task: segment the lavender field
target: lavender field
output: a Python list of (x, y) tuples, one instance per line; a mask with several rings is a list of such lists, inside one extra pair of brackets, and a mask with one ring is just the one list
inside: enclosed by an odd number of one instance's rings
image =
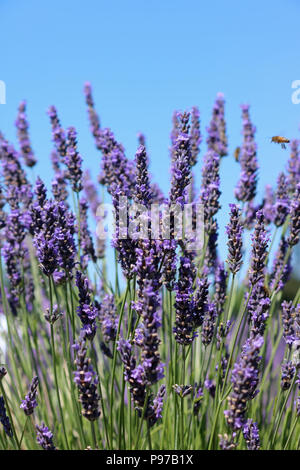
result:
[[(117, 141), (113, 130), (103, 127), (95, 107), (90, 84), (86, 83), (82, 99), (86, 101), (87, 117), (99, 156), (99, 176), (90, 172), (77, 148), (77, 130), (60, 120), (58, 111), (53, 105), (48, 109), (49, 137), (54, 145), (51, 155), (53, 174), (51, 187), (47, 187), (36, 171), (37, 153), (33, 151), (25, 101), (20, 104), (15, 123), (18, 145), (14, 146), (0, 133), (1, 186), (0, 199), (1, 245), (1, 264), (0, 449), (45, 450), (123, 449), (226, 450), (297, 450), (300, 446), (300, 287), (294, 269), (300, 233), (300, 152), (298, 135), (281, 149), (289, 154), (288, 165), (283, 164), (275, 188), (267, 184), (263, 199), (257, 203), (258, 167), (256, 132), (249, 105), (241, 105), (241, 120), (235, 123), (241, 134), (234, 157), (228, 150), (224, 96), (219, 92), (213, 107), (210, 122), (202, 124), (198, 107), (174, 112), (170, 128), (170, 192), (164, 195), (149, 173), (149, 159), (146, 138), (140, 133), (134, 158), (126, 156), (123, 145)], [(232, 183), (232, 202), (229, 207), (219, 205), (222, 186), (219, 172), (225, 158), (240, 167), (240, 178)], [(217, 218), (220, 210), (230, 216), (226, 231), (219, 229)], [(110, 222), (103, 202), (113, 206), (114, 226)], [(223, 257), (217, 244), (225, 238), (228, 252)], [(157, 230), (153, 236), (153, 207), (157, 209)], [(189, 231), (183, 212), (190, 208), (191, 220)], [(195, 186), (195, 172), (202, 176), (200, 187)], [(285, 289), (292, 278), (294, 288)], [(168, 230), (163, 231), (167, 212)]]

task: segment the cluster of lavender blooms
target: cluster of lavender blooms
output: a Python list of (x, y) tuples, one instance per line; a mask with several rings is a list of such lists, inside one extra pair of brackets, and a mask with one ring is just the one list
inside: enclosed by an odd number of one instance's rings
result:
[(80, 337), (79, 342), (74, 345), (74, 349), (76, 353), (76, 360), (75, 358), (76, 370), (74, 373), (74, 381), (78, 388), (79, 398), (82, 405), (82, 415), (90, 421), (93, 421), (99, 418), (100, 414), (99, 405), (98, 403), (100, 399), (97, 390), (98, 378), (91, 364), (91, 360), (87, 356), (87, 348), (84, 338)]
[(34, 410), (38, 405), (36, 400), (37, 394), (37, 389), (39, 382), (39, 380), (37, 376), (35, 376), (32, 381), (29, 393), (28, 394), (22, 402), (20, 406), (24, 411), (25, 415), (27, 416), (31, 415), (34, 411)]
[[(191, 420), (195, 436), (221, 410), (219, 421), (228, 428), (220, 437), (220, 449), (235, 449), (242, 443), (243, 449), (256, 450), (261, 448), (261, 421), (253, 411), (260, 398), (260, 379), (269, 358), (268, 342), (281, 304), (281, 323), (286, 349), (281, 365), (280, 387), (287, 400), (296, 383), (299, 389), (300, 319), (299, 294), (294, 301), (285, 300), (285, 287), (292, 274), (292, 253), (300, 238), (300, 156), (298, 140), (291, 141), (291, 154), (286, 171), (279, 174), (275, 190), (267, 185), (262, 202), (255, 201), (258, 169), (255, 128), (250, 119), (248, 104), (242, 106), (243, 140), (240, 159), (240, 178), (234, 193), (238, 204), (230, 204), (226, 229), (228, 253), (224, 264), (218, 251), (218, 237), (224, 235), (218, 225), (218, 213), (221, 208), (220, 168), (228, 152), (223, 95), (218, 93), (207, 132), (207, 150), (203, 157), (201, 187), (198, 195), (194, 190), (195, 172), (202, 141), (199, 108), (174, 113), (171, 137), (171, 187), (167, 198), (151, 180), (145, 135), (139, 134), (135, 159), (130, 159), (110, 128), (103, 128), (95, 108), (90, 83), (84, 89), (91, 131), (102, 157), (98, 181), (111, 197), (115, 211), (115, 233), (112, 241), (117, 263), (115, 289), (106, 275), (105, 241), (94, 237), (89, 225), (89, 211), (97, 223), (103, 221), (98, 209), (102, 200), (88, 170), (84, 171), (74, 126), (63, 129), (55, 106), (48, 108), (54, 148), (50, 156), (54, 173), (50, 194), (40, 176), (31, 184), (22, 165), (33, 167), (36, 163), (29, 136), (25, 101), (20, 104), (16, 123), (19, 152), (0, 134), (1, 185), (0, 190), (0, 229), (4, 230), (0, 240), (5, 267), (5, 280), (1, 279), (1, 301), (5, 315), (13, 315), (18, 329), (27, 314), (29, 320), (25, 327), (31, 356), (33, 381), (20, 407), (27, 417), (33, 415), (36, 407), (39, 380), (46, 380), (40, 369), (50, 363), (43, 357), (53, 340), (58, 352), (51, 349), (56, 383), (56, 361), (63, 353), (69, 368), (70, 385), (62, 394), (65, 406), (69, 389), (79, 400), (78, 423), (91, 421), (95, 447), (101, 426), (106, 445), (116, 442), (116, 431), (111, 417), (107, 428), (106, 405), (117, 408), (119, 429), (125, 426), (124, 414), (134, 405), (135, 420), (142, 427), (144, 421), (148, 423), (148, 432), (160, 420), (164, 427), (164, 416), (174, 409), (177, 431), (180, 412), (177, 399)], [(183, 209), (187, 203), (193, 207), (201, 202), (204, 212), (204, 244), (200, 252), (188, 249), (189, 236), (177, 240), (176, 231), (179, 214), (173, 207)], [(151, 207), (153, 203), (164, 204), (170, 211), (169, 237), (151, 239)], [(38, 444), (45, 450), (55, 450), (52, 431), (43, 423), (36, 426)], [(13, 438), (14, 430), (5, 396), (0, 396), (0, 420), (7, 436)], [(245, 263), (245, 230), (252, 230), (249, 266), (244, 283), (237, 287), (237, 277), (242, 276)], [(52, 374), (39, 397), (39, 411), (44, 401), (55, 411), (57, 406), (52, 401)], [(272, 228), (282, 231), (276, 253), (269, 252)], [(121, 294), (118, 266), (123, 273), (127, 287)], [(214, 447), (216, 429), (212, 427), (209, 442)], [(123, 409), (126, 382), (130, 398)], [(159, 212), (159, 233), (164, 225), (163, 215)], [(7, 369), (0, 367), (0, 381), (6, 376)], [(179, 382), (178, 370), (183, 369), (184, 383)], [(100, 393), (111, 379), (110, 392)], [(295, 414), (300, 415), (299, 396), (295, 408)], [(57, 426), (45, 419), (56, 434)], [(123, 208), (126, 215), (125, 222), (120, 216)], [(270, 253), (274, 259), (269, 268)], [(137, 215), (138, 225), (132, 225)], [(100, 288), (96, 280), (99, 274)]]

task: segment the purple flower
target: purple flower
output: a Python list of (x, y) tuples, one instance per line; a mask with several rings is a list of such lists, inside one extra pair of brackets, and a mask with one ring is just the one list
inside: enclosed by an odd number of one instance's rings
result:
[(150, 184), (148, 171), (148, 167), (147, 156), (145, 147), (141, 145), (138, 149), (135, 156), (136, 170), (136, 182), (135, 191), (133, 196), (134, 200), (137, 204), (141, 204), (147, 207), (151, 201), (152, 197)]
[(159, 352), (159, 348), (160, 340), (158, 334), (158, 329), (161, 325), (161, 320), (158, 313), (159, 305), (158, 292), (153, 287), (151, 281), (148, 281), (144, 286), (141, 299), (140, 300), (140, 311), (143, 321), (143, 331), (141, 349), (141, 359), (143, 370), (143, 379), (149, 386), (154, 384), (165, 376), (163, 372), (164, 366), (161, 362)]
[(243, 436), (246, 442), (248, 451), (249, 450), (259, 450), (260, 448), (260, 441), (258, 427), (257, 423), (252, 420), (253, 419), (248, 419), (246, 423), (243, 427)]
[(288, 178), (289, 188), (290, 193), (292, 194), (296, 191), (296, 187), (299, 181), (300, 177), (300, 161), (299, 144), (299, 140), (295, 139), (291, 141), (290, 146), (291, 154), (290, 152), (290, 157), (288, 161), (288, 168), (287, 168), (289, 176)]
[(114, 295), (106, 294), (103, 298), (101, 303), (99, 307), (99, 319), (101, 326), (103, 337), (105, 342), (111, 342), (115, 341), (116, 337), (118, 323), (117, 310), (115, 304)]
[(276, 227), (279, 227), (283, 225), (289, 213), (289, 207), (288, 186), (288, 182), (284, 173), (282, 171), (278, 178), (277, 186), (276, 197), (274, 208), (274, 216), (273, 221)]
[(291, 255), (285, 260), (288, 248), (288, 244), (283, 235), (280, 241), (279, 246), (274, 258), (273, 265), (273, 269), (270, 278), (270, 287), (271, 291), (275, 290), (278, 292), (283, 289), (290, 276), (292, 270), (291, 263)]
[(229, 434), (219, 435), (220, 442), (219, 440), (219, 442), (220, 448), (223, 450), (233, 450), (237, 447), (237, 443), (235, 440), (237, 434), (235, 431), (232, 435), (232, 436), (227, 435)]
[(87, 106), (88, 110), (88, 115), (90, 124), (90, 128), (93, 135), (95, 139), (96, 147), (101, 150), (101, 146), (98, 141), (99, 141), (100, 135), (100, 120), (98, 115), (95, 110), (94, 103), (92, 95), (92, 90), (91, 86), (89, 82), (86, 82), (84, 88), (84, 92)]
[(83, 274), (77, 270), (76, 275), (76, 285), (78, 289), (79, 293), (79, 305), (77, 311), (79, 317), (82, 323), (83, 336), (92, 341), (95, 335), (97, 327), (96, 324), (96, 319), (98, 315), (98, 311), (96, 307), (92, 304), (88, 278), (84, 278)]
[(218, 315), (220, 315), (223, 310), (225, 303), (226, 299), (227, 285), (228, 274), (226, 270), (225, 271), (224, 263), (217, 263), (216, 269), (214, 271), (214, 290), (215, 288), (214, 300), (216, 304)]
[(29, 126), (27, 121), (26, 112), (26, 102), (22, 101), (19, 106), (17, 119), (15, 123), (16, 125), (18, 138), (20, 146), (21, 154), (24, 160), (25, 164), (29, 167), (33, 167), (36, 163), (36, 159), (35, 159), (33, 151), (31, 147), (28, 130)]
[(214, 398), (215, 397), (216, 385), (212, 380), (208, 379), (206, 379), (204, 383), (205, 388), (207, 389), (212, 398)]
[(254, 138), (256, 129), (251, 123), (249, 115), (249, 105), (242, 105), (243, 133), (243, 142), (240, 159), (241, 169), (240, 179), (236, 188), (235, 193), (236, 198), (240, 201), (247, 202), (251, 201), (256, 196), (257, 178), (257, 173), (258, 167), (256, 154), (257, 148)]
[(299, 240), (300, 228), (300, 183), (298, 183), (296, 189), (295, 193), (290, 206), (290, 222), (289, 227), (290, 233), (287, 241), (290, 246), (293, 246), (297, 244)]
[(40, 426), (36, 425), (37, 435), (37, 441), (40, 446), (45, 450), (56, 450), (56, 448), (53, 443), (53, 434), (49, 429), (43, 422)]
[(235, 430), (241, 429), (246, 423), (246, 416), (247, 402), (253, 399), (258, 393), (257, 387), (259, 382), (259, 365), (261, 358), (259, 354), (264, 341), (262, 336), (259, 336), (248, 339), (243, 347), (240, 359), (235, 364), (232, 371), (231, 381), (233, 385), (233, 388), (228, 400), (229, 409), (225, 410), (224, 414), (228, 424)]
[(5, 432), (9, 437), (13, 437), (13, 433), (10, 421), (6, 413), (6, 411), (5, 402), (3, 396), (0, 396), (0, 421), (3, 426)]
[(28, 416), (32, 414), (34, 410), (34, 408), (38, 406), (36, 399), (37, 395), (37, 388), (39, 384), (39, 380), (37, 376), (35, 376), (32, 381), (29, 393), (25, 397), (20, 406), (24, 411), (25, 415)]
[(78, 343), (73, 346), (76, 352), (76, 357), (75, 361), (76, 369), (74, 373), (74, 381), (78, 387), (79, 397), (82, 407), (82, 415), (90, 421), (93, 421), (99, 418), (100, 414), (99, 405), (98, 403), (100, 398), (97, 392), (98, 377), (94, 371), (89, 358), (86, 357), (87, 349), (84, 340), (81, 338)]
[(73, 191), (77, 193), (81, 191), (82, 187), (82, 168), (81, 170), (82, 159), (77, 149), (77, 135), (76, 131), (74, 127), (70, 127), (67, 131), (67, 136), (66, 151), (65, 162), (68, 169), (67, 176), (71, 183)]
[(267, 258), (267, 248), (269, 239), (265, 230), (264, 223), (264, 216), (263, 211), (259, 210), (256, 215), (256, 223), (254, 233), (251, 238), (252, 238), (252, 249), (251, 264), (249, 272), (249, 280), (251, 285), (253, 286), (261, 280), (263, 279), (264, 275), (266, 256)]
[(61, 126), (60, 121), (58, 117), (56, 108), (54, 106), (50, 106), (48, 113), (50, 119), (52, 130), (52, 139), (54, 143), (56, 149), (61, 158), (63, 162), (66, 154), (66, 138), (65, 133), (62, 127)]
[[(294, 342), (297, 341), (297, 326), (300, 327), (300, 304), (294, 307), (292, 301), (285, 301), (281, 304), (282, 310), (283, 337), (286, 343), (291, 348)], [(296, 324), (298, 319), (299, 325)]]
[(80, 237), (81, 247), (83, 255), (83, 266), (86, 267), (90, 258), (94, 262), (96, 262), (96, 255), (92, 237), (88, 225), (88, 217), (87, 219), (88, 207), (87, 199), (81, 198), (79, 202), (80, 227)]
[(249, 322), (251, 326), (250, 331), (254, 337), (258, 335), (263, 335), (265, 330), (266, 322), (271, 303), (270, 299), (265, 288), (262, 280), (255, 284), (254, 286), (247, 306), (249, 314)]
[(197, 287), (193, 297), (193, 306), (192, 304), (193, 312), (193, 325), (195, 329), (201, 326), (204, 320), (204, 317), (207, 311), (208, 305), (208, 296), (209, 284), (207, 276), (204, 274), (202, 278), (197, 280)]
[(208, 303), (202, 326), (201, 338), (204, 346), (207, 347), (212, 341), (215, 330), (217, 314), (216, 305), (213, 301), (212, 303)]
[(228, 240), (227, 244), (228, 248), (228, 256), (227, 260), (229, 267), (230, 271), (235, 274), (240, 270), (242, 263), (242, 242), (243, 226), (241, 222), (241, 211), (238, 206), (234, 204), (230, 204), (230, 223), (227, 225), (226, 230), (228, 236)]
[(222, 93), (218, 93), (213, 109), (212, 116), (209, 127), (207, 129), (208, 134), (207, 141), (207, 145), (209, 150), (213, 150), (215, 152), (221, 157), (226, 156), (228, 152), (227, 146), (226, 127), (224, 116), (224, 103), (225, 105), (224, 96)]
[[(195, 317), (194, 310), (194, 303), (191, 297), (195, 272), (195, 267), (192, 261), (189, 253), (185, 253), (180, 260), (179, 274), (178, 281), (175, 287), (176, 291), (175, 302), (175, 310), (176, 314), (175, 325), (173, 329), (175, 336), (175, 340), (180, 344), (184, 346), (191, 344), (195, 337), (194, 328)], [(200, 316), (200, 312), (197, 312), (199, 318)]]
[(220, 184), (219, 170), (220, 168), (220, 158), (218, 154), (211, 149), (204, 157), (204, 163), (202, 171), (202, 179), (201, 186), (200, 201), (203, 205), (204, 209), (204, 221), (205, 231), (208, 235), (214, 226), (215, 222), (213, 218), (221, 207), (219, 201), (221, 193), (220, 188), (219, 190)]
[(291, 385), (293, 379), (296, 372), (296, 368), (294, 364), (290, 361), (287, 361), (283, 362), (281, 367), (282, 371), (281, 380), (281, 389), (285, 391), (289, 389)]
[(197, 162), (198, 157), (200, 150), (200, 146), (202, 139), (200, 129), (200, 115), (199, 110), (197, 107), (193, 107), (191, 111), (191, 120), (190, 137), (191, 159), (191, 166), (194, 166)]

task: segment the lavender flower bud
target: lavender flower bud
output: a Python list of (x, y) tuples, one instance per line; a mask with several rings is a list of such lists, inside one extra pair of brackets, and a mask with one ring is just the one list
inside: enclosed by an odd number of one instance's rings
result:
[(224, 414), (228, 424), (235, 430), (241, 429), (246, 423), (246, 419), (245, 415), (248, 401), (252, 400), (258, 392), (257, 388), (259, 380), (259, 371), (258, 369), (261, 358), (259, 355), (260, 350), (263, 344), (263, 337), (257, 336), (257, 337), (248, 339), (243, 347), (240, 359), (235, 364), (233, 368), (231, 379), (233, 386), (232, 392), (228, 399), (229, 409), (224, 411)]
[(281, 369), (282, 369), (281, 382), (281, 389), (285, 391), (289, 389), (291, 385), (293, 379), (296, 372), (296, 368), (295, 367), (291, 361), (286, 361), (282, 364)]
[(15, 123), (16, 125), (18, 138), (20, 146), (21, 154), (23, 158), (25, 163), (28, 167), (32, 167), (36, 164), (36, 160), (33, 153), (29, 137), (28, 129), (29, 127), (26, 116), (26, 102), (24, 101), (20, 103), (18, 110), (18, 114), (17, 119)]
[(29, 393), (25, 397), (20, 406), (23, 409), (26, 416), (33, 414), (34, 408), (38, 406), (36, 399), (37, 395), (37, 388), (39, 384), (39, 380), (37, 376), (35, 376), (32, 380), (32, 381)]
[(228, 248), (228, 254), (227, 263), (228, 261), (230, 271), (235, 274), (239, 271), (243, 262), (242, 259), (242, 242), (243, 226), (241, 223), (241, 210), (234, 204), (230, 204), (230, 222), (228, 226), (227, 224), (226, 231), (228, 236), (228, 240), (227, 244)]
[(99, 418), (100, 412), (98, 403), (100, 399), (97, 390), (98, 378), (92, 367), (90, 359), (86, 357), (87, 349), (84, 340), (80, 339), (78, 344), (75, 344), (74, 347), (76, 354), (75, 364), (77, 369), (74, 373), (74, 381), (78, 388), (80, 401), (82, 405), (82, 415), (90, 421), (93, 421)]
[(276, 226), (279, 227), (283, 225), (288, 215), (289, 211), (288, 183), (284, 173), (282, 171), (278, 178), (276, 196), (276, 200), (274, 210), (274, 217), (273, 221)]
[(199, 110), (197, 107), (193, 107), (191, 111), (191, 125), (190, 134), (191, 156), (191, 166), (194, 166), (197, 162), (198, 157), (200, 150), (199, 146), (200, 146), (202, 139), (200, 129), (200, 115)]
[(256, 196), (257, 178), (257, 173), (258, 167), (256, 153), (257, 147), (254, 138), (256, 129), (251, 123), (249, 115), (249, 105), (242, 105), (243, 133), (243, 142), (240, 159), (241, 169), (240, 179), (236, 188), (235, 193), (236, 198), (240, 201), (247, 202), (251, 201)]
[(207, 139), (207, 143), (208, 149), (218, 153), (220, 157), (227, 155), (228, 151), (227, 147), (226, 126), (224, 118), (224, 103), (225, 105), (224, 96), (222, 93), (218, 93), (213, 109), (212, 117), (210, 125), (207, 129), (208, 135)]
[(243, 427), (243, 436), (246, 442), (248, 451), (249, 450), (259, 450), (260, 448), (260, 441), (257, 423), (252, 420), (253, 419), (248, 419), (246, 423)]
[(81, 191), (82, 187), (82, 168), (81, 170), (82, 159), (77, 150), (77, 135), (76, 131), (74, 127), (70, 127), (67, 131), (67, 142), (65, 162), (67, 166), (68, 170), (67, 177), (71, 182), (73, 191), (77, 193)]
[(37, 435), (37, 441), (40, 446), (45, 450), (56, 450), (56, 448), (53, 443), (53, 434), (49, 429), (43, 422), (40, 426), (36, 425)]
[(6, 411), (5, 402), (3, 396), (0, 396), (0, 421), (3, 426), (5, 432), (9, 437), (13, 437), (13, 433), (10, 421), (6, 413)]
[(296, 188), (296, 189), (294, 198), (292, 200), (290, 210), (290, 223), (289, 225), (290, 233), (287, 241), (290, 246), (294, 246), (295, 245), (299, 242), (300, 226), (300, 184), (299, 182)]
[(252, 238), (252, 251), (251, 264), (249, 272), (249, 280), (251, 285), (253, 286), (261, 280), (263, 279), (264, 275), (266, 256), (267, 258), (267, 248), (269, 239), (265, 230), (264, 225), (264, 216), (262, 211), (258, 211), (256, 215), (256, 223), (254, 233), (251, 238)]
[(205, 312), (204, 320), (202, 326), (201, 338), (204, 346), (207, 347), (212, 341), (215, 329), (217, 314), (216, 308), (216, 304), (213, 302), (208, 304), (206, 314)]

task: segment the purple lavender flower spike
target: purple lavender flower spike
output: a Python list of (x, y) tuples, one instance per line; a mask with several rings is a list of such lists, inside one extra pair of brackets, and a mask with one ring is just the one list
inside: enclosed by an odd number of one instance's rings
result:
[(200, 197), (200, 201), (204, 207), (204, 219), (205, 231), (208, 235), (213, 228), (216, 222), (213, 218), (221, 207), (219, 201), (221, 193), (219, 188), (220, 186), (220, 179), (219, 175), (220, 163), (220, 158), (218, 154), (211, 150), (204, 156), (204, 163), (202, 171), (202, 177)]
[(56, 149), (59, 155), (60, 155), (61, 161), (65, 161), (64, 160), (66, 153), (66, 138), (65, 133), (62, 127), (61, 126), (60, 121), (58, 117), (56, 108), (54, 106), (50, 106), (48, 113), (50, 119), (52, 130), (52, 139)]
[[(175, 302), (175, 310), (176, 314), (175, 325), (173, 329), (175, 336), (175, 340), (180, 344), (184, 346), (191, 344), (195, 337), (194, 328), (195, 320), (200, 319), (200, 314), (197, 310), (197, 319), (195, 318), (194, 307), (194, 303), (192, 298), (193, 282), (194, 278), (193, 271), (195, 271), (195, 267), (190, 256), (186, 253), (180, 258), (179, 276), (178, 281), (175, 287), (176, 291)], [(198, 301), (197, 307), (199, 307), (200, 302)]]
[(81, 198), (79, 202), (80, 226), (80, 233), (81, 247), (83, 255), (83, 258), (86, 258), (86, 261), (83, 261), (83, 266), (86, 267), (90, 258), (94, 262), (96, 262), (96, 255), (93, 240), (88, 225), (87, 212), (88, 214), (88, 204), (85, 198)]
[(290, 222), (289, 227), (290, 233), (288, 239), (288, 243), (290, 246), (294, 246), (299, 242), (300, 226), (300, 183), (298, 183), (296, 189), (294, 196), (291, 203), (290, 210)]
[(136, 186), (134, 196), (134, 200), (137, 204), (141, 204), (147, 207), (151, 201), (152, 197), (149, 178), (148, 172), (148, 168), (147, 156), (145, 147), (141, 145), (138, 149), (135, 156), (136, 168)]
[(288, 248), (288, 244), (283, 235), (281, 240), (277, 251), (274, 258), (272, 272), (270, 278), (270, 288), (272, 292), (275, 288), (277, 293), (278, 292), (283, 289), (289, 278), (292, 271), (291, 260), (291, 254), (285, 262), (285, 259)]
[(23, 409), (26, 416), (30, 416), (38, 405), (36, 400), (37, 394), (37, 388), (39, 384), (39, 380), (37, 376), (35, 376), (32, 381), (29, 393), (28, 394), (22, 402), (20, 406)]
[(250, 285), (254, 286), (257, 283), (264, 278), (265, 263), (267, 255), (267, 248), (269, 239), (265, 230), (264, 223), (264, 216), (263, 211), (259, 210), (256, 215), (256, 223), (254, 233), (251, 238), (252, 238), (252, 249), (251, 264), (249, 272), (249, 277)]
[(225, 106), (224, 95), (218, 92), (216, 100), (213, 107), (212, 118), (209, 126), (207, 129), (208, 136), (207, 139), (207, 145), (209, 150), (213, 150), (215, 152), (221, 157), (226, 156), (228, 152), (227, 146), (226, 127), (224, 116), (224, 104)]
[(185, 203), (186, 188), (190, 182), (191, 174), (191, 154), (189, 130), (189, 113), (184, 113), (179, 116), (180, 123), (180, 127), (174, 146), (174, 158), (172, 168), (172, 174), (170, 194), (169, 198), (171, 204), (179, 204), (183, 207), (184, 201)]
[(224, 263), (219, 262), (216, 267), (214, 274), (214, 290), (215, 288), (214, 300), (216, 304), (218, 314), (219, 316), (222, 312), (226, 301), (227, 283), (228, 275), (226, 270), (225, 269)]
[(291, 385), (293, 379), (296, 372), (296, 368), (292, 361), (286, 361), (284, 362), (283, 362), (281, 367), (282, 371), (281, 380), (281, 389), (285, 391), (289, 389)]
[[(127, 237), (127, 229), (129, 221), (128, 211), (129, 212), (128, 202), (123, 202), (123, 198), (124, 194), (120, 188), (114, 192), (113, 202), (115, 213), (115, 231), (114, 236), (112, 242), (112, 246), (116, 249), (118, 256), (118, 261), (120, 262), (122, 270), (124, 274), (127, 279), (131, 279), (134, 275), (136, 264), (136, 255), (137, 241), (132, 238), (123, 238), (125, 229), (126, 231), (126, 237)], [(124, 228), (124, 223), (123, 219), (118, 216), (125, 213), (126, 219), (125, 223), (127, 224)]]
[(122, 338), (118, 342), (118, 350), (120, 354), (122, 361), (124, 365), (124, 373), (125, 381), (129, 382), (130, 388), (130, 392), (132, 396), (133, 401), (136, 406), (141, 409), (143, 408), (146, 396), (146, 383), (144, 375), (143, 367), (136, 366), (136, 360), (133, 354), (132, 347), (129, 341)]
[(288, 166), (287, 170), (289, 175), (288, 178), (289, 187), (289, 191), (292, 195), (296, 191), (296, 187), (300, 179), (300, 159), (299, 144), (299, 140), (295, 139), (291, 141), (290, 146), (290, 157), (288, 161)]
[(282, 171), (278, 178), (276, 195), (276, 199), (274, 209), (274, 217), (273, 221), (276, 227), (279, 227), (283, 225), (288, 215), (289, 211), (288, 183), (285, 175)]
[(92, 303), (91, 298), (91, 294), (89, 286), (89, 282), (87, 278), (85, 278), (81, 272), (77, 271), (76, 274), (76, 285), (78, 289), (79, 293), (79, 305), (77, 311), (79, 317), (82, 323), (83, 336), (92, 341), (95, 335), (97, 327), (96, 324), (96, 319), (98, 315), (98, 309)]
[(196, 416), (197, 416), (200, 410), (203, 398), (203, 388), (197, 384), (195, 384), (194, 390), (195, 396), (194, 394), (193, 411), (193, 415)]
[(200, 280), (197, 280), (197, 287), (193, 297), (193, 302), (192, 306), (193, 310), (193, 324), (194, 328), (198, 328), (203, 324), (204, 318), (208, 308), (208, 296), (209, 284), (208, 280), (207, 275), (204, 274)]
[(262, 336), (259, 336), (248, 339), (243, 347), (240, 359), (235, 364), (232, 371), (231, 381), (233, 385), (233, 388), (228, 400), (229, 409), (225, 410), (224, 413), (228, 425), (235, 430), (241, 429), (246, 423), (246, 414), (247, 402), (253, 399), (258, 393), (257, 387), (259, 382), (259, 365), (261, 358), (259, 354), (264, 341)]
[(202, 139), (200, 129), (200, 115), (199, 110), (197, 107), (193, 107), (191, 111), (191, 123), (190, 134), (191, 156), (191, 166), (192, 166), (196, 165), (198, 158), (198, 157), (200, 150), (200, 146)]
[(95, 139), (96, 147), (101, 150), (101, 146), (99, 143), (101, 126), (99, 117), (95, 110), (93, 97), (92, 96), (92, 90), (90, 82), (86, 82), (84, 86), (84, 90), (85, 98), (88, 110), (88, 114), (90, 125), (90, 129)]
[(37, 441), (40, 446), (45, 450), (56, 450), (56, 448), (53, 442), (53, 434), (49, 429), (43, 422), (42, 425), (36, 425), (37, 435)]
[(242, 263), (242, 244), (243, 226), (241, 222), (241, 211), (238, 206), (234, 204), (230, 204), (230, 223), (227, 225), (226, 230), (228, 236), (228, 240), (227, 244), (228, 248), (228, 256), (227, 260), (229, 267), (230, 271), (235, 274), (240, 270)]
[(240, 201), (247, 202), (253, 200), (256, 194), (257, 180), (257, 173), (258, 167), (256, 154), (257, 148), (254, 138), (256, 129), (250, 121), (249, 112), (249, 105), (242, 105), (243, 133), (243, 142), (240, 159), (241, 169), (240, 179), (236, 188), (235, 193), (236, 198)]
[(21, 156), (23, 157), (25, 164), (29, 167), (33, 167), (37, 162), (34, 156), (29, 137), (28, 129), (29, 127), (26, 115), (26, 102), (22, 101), (19, 106), (17, 119), (15, 123), (16, 125), (18, 138), (20, 146)]
[(243, 427), (243, 436), (245, 440), (247, 447), (248, 450), (259, 450), (260, 448), (260, 441), (258, 427), (257, 423), (252, 420), (253, 419), (248, 419), (246, 423)]
[(217, 314), (216, 305), (213, 301), (212, 303), (208, 303), (207, 310), (205, 314), (202, 326), (201, 338), (204, 346), (207, 347), (212, 341), (215, 330)]
[(265, 192), (263, 204), (263, 208), (265, 217), (265, 221), (266, 225), (268, 225), (272, 223), (274, 219), (274, 213), (275, 195), (273, 190), (271, 186), (266, 184), (265, 188)]
[(117, 310), (115, 305), (114, 296), (107, 293), (103, 298), (101, 303), (99, 307), (99, 319), (101, 326), (103, 337), (105, 342), (111, 342), (115, 341), (117, 332), (118, 319), (117, 314)]
[(265, 330), (267, 318), (271, 303), (269, 296), (262, 280), (255, 284), (254, 286), (247, 306), (249, 314), (250, 332), (253, 337), (259, 335), (263, 335)]
[(82, 159), (77, 149), (77, 135), (76, 131), (74, 127), (70, 127), (67, 131), (67, 136), (66, 151), (65, 162), (67, 166), (68, 170), (67, 177), (71, 182), (73, 191), (77, 193), (81, 191), (82, 187), (82, 168), (81, 170)]
[(98, 377), (94, 371), (89, 358), (86, 357), (87, 349), (84, 340), (81, 338), (78, 343), (73, 346), (76, 352), (76, 357), (75, 361), (76, 369), (74, 373), (74, 381), (78, 387), (79, 397), (82, 407), (82, 415), (90, 421), (94, 421), (98, 419), (100, 415), (99, 405), (98, 403), (100, 398), (97, 392)]
[(223, 450), (233, 450), (237, 447), (237, 443), (235, 440), (237, 433), (234, 432), (231, 437), (228, 434), (220, 435), (219, 436), (220, 441), (219, 442), (220, 448)]
[(154, 384), (164, 377), (164, 364), (161, 363), (159, 351), (160, 340), (158, 334), (158, 330), (161, 325), (161, 320), (158, 313), (159, 305), (158, 292), (154, 288), (150, 280), (144, 286), (142, 293), (142, 297), (140, 300), (141, 315), (143, 319), (143, 331), (141, 349), (141, 361), (145, 383), (150, 386)]
[(3, 426), (5, 432), (9, 437), (13, 437), (13, 433), (10, 421), (6, 413), (6, 411), (5, 402), (3, 396), (0, 396), (0, 421)]
[(297, 311), (300, 312), (300, 303), (295, 308), (292, 301), (285, 301), (281, 303), (282, 311), (282, 317), (283, 333), (283, 337), (286, 343), (291, 350), (293, 344), (296, 339), (296, 334)]

